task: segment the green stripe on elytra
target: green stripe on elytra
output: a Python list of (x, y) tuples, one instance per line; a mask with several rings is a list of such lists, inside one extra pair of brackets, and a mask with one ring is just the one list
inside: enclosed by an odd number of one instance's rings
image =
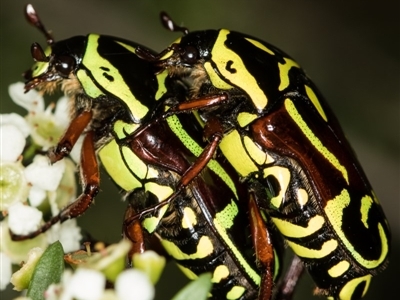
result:
[(238, 208), (235, 202), (232, 200), (230, 204), (229, 204), (221, 211), (215, 215), (214, 222), (215, 227), (219, 234), (224, 240), (227, 245), (242, 266), (246, 271), (250, 278), (259, 286), (261, 280), (260, 276), (247, 262), (240, 251), (237, 249), (229, 237), (226, 230), (232, 227), (234, 218), (238, 213)]
[[(199, 157), (203, 151), (199, 144), (191, 138), (180, 122), (177, 116), (173, 114), (173, 116), (167, 118), (166, 120), (171, 129), (177, 137), (181, 140), (185, 147), (191, 151), (196, 157)], [(225, 182), (229, 187), (235, 195), (238, 199), (237, 191), (235, 186), (232, 180), (219, 163), (212, 159), (211, 159), (207, 166)]]

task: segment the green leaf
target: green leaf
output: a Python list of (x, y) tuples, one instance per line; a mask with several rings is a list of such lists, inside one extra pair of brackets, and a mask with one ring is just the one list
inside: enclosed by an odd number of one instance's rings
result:
[(27, 296), (34, 300), (44, 300), (44, 293), (50, 284), (60, 282), (61, 276), (64, 270), (64, 262), (63, 258), (64, 254), (63, 249), (61, 243), (58, 241), (48, 247), (43, 254), (39, 260), (33, 273), (31, 281), (27, 292)]
[(202, 300), (206, 300), (208, 297), (212, 286), (211, 279), (211, 273), (206, 273), (201, 275), (196, 279), (197, 280), (191, 282), (188, 284), (174, 296), (172, 300), (184, 300), (191, 299)]

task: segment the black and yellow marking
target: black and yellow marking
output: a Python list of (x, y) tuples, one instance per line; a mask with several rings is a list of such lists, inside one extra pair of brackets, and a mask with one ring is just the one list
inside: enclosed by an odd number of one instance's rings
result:
[[(222, 93), (228, 95), (228, 100), (210, 109), (205, 105), (198, 112), (206, 128), (208, 120), (218, 120), (224, 127), (223, 137), (219, 146), (220, 151), (241, 177), (256, 184), (260, 190), (265, 189), (265, 197), (258, 202), (294, 251), (303, 261), (318, 287), (319, 292), (331, 299), (358, 299), (366, 293), (372, 276), (383, 270), (387, 262), (390, 249), (390, 231), (384, 214), (364, 174), (335, 117), (314, 85), (295, 61), (274, 46), (252, 37), (225, 29), (200, 31), (187, 34), (174, 43), (176, 52), (162, 58), (165, 67), (178, 81), (187, 83), (189, 101), (194, 102), (198, 99), (209, 99)], [(187, 50), (199, 59), (186, 61), (182, 54)], [(186, 79), (192, 76), (197, 78), (194, 82)]]

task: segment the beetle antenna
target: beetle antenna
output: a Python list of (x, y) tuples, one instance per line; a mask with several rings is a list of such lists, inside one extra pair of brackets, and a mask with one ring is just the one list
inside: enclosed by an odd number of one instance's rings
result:
[(164, 27), (168, 30), (172, 32), (181, 32), (185, 35), (189, 34), (189, 30), (185, 27), (178, 26), (166, 12), (161, 12), (160, 15), (161, 22)]
[(45, 36), (47, 40), (48, 45), (51, 45), (55, 43), (54, 38), (52, 34), (48, 31), (45, 28), (38, 15), (32, 5), (33, 4), (28, 4), (25, 6), (24, 13), (26, 18), (29, 23), (41, 31)]

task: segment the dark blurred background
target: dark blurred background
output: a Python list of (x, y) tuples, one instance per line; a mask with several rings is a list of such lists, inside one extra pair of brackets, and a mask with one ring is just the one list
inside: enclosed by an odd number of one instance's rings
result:
[[(226, 28), (256, 36), (277, 46), (293, 57), (300, 63), (324, 94), (340, 121), (363, 166), (379, 198), (391, 225), (393, 236), (391, 261), (387, 270), (373, 280), (366, 299), (392, 299), (397, 295), (400, 245), (399, 234), (399, 182), (399, 155), (400, 145), (399, 132), (400, 62), (399, 1), (275, 1), (181, 0), (129, 0), (121, 1), (37, 0), (32, 2), (47, 28), (53, 31), (56, 41), (74, 36), (93, 32), (123, 37), (143, 44), (159, 52), (180, 35), (163, 30), (159, 20), (159, 13), (163, 10), (168, 12), (178, 24), (186, 26), (191, 30)], [(2, 114), (14, 111), (25, 112), (10, 101), (7, 90), (10, 84), (22, 80), (21, 73), (31, 66), (30, 45), (36, 41), (45, 47), (45, 40), (42, 34), (28, 24), (23, 15), (23, 8), (27, 1), (15, 0), (1, 0), (0, 23), (0, 39), (1, 71), (0, 108)], [(78, 222), (99, 240), (115, 242), (120, 239), (121, 223), (124, 207), (117, 190), (103, 173), (102, 191), (96, 199), (96, 204)], [(178, 272), (164, 277), (157, 292), (157, 299), (169, 300), (185, 280)], [(312, 299), (313, 283), (307, 277), (302, 282), (295, 299)], [(11, 299), (14, 294), (1, 292), (1, 299)], [(176, 271), (171, 263), (168, 268)]]

